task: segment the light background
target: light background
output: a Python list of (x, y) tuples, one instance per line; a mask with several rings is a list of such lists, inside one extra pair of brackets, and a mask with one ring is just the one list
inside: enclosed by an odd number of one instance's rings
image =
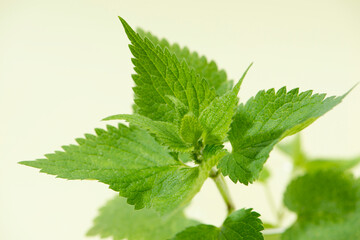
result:
[[(219, 66), (225, 69), (232, 79), (238, 79), (250, 62), (254, 61), (254, 65), (243, 84), (240, 97), (243, 102), (261, 89), (279, 88), (285, 85), (290, 89), (298, 86), (302, 90), (313, 89), (317, 92), (326, 92), (332, 95), (341, 95), (360, 80), (360, 0), (254, 1), (178, 1), (64, 0), (60, 1), (38, 0), (0, 0), (0, 235), (0, 240), (17, 240), (21, 239), (40, 240), (81, 240), (97, 213), (97, 208), (114, 195), (104, 184), (87, 181), (67, 181), (43, 174), (34, 169), (18, 165), (18, 161), (39, 158), (65, 144), (74, 143), (73, 139), (104, 125), (99, 119), (114, 114), (131, 112), (133, 82), (130, 76), (132, 72), (131, 56), (127, 46), (128, 41), (116, 16), (121, 15), (134, 27), (139, 26), (171, 41), (186, 45), (211, 59), (215, 59)], [(304, 131), (303, 137), (306, 150), (314, 156), (353, 156), (360, 153), (359, 141), (360, 129), (360, 87), (357, 87), (339, 106)], [(188, 214), (208, 223), (220, 224), (224, 216), (225, 207), (213, 183), (209, 181), (195, 198)], [(237, 207), (252, 207), (263, 215), (264, 219), (272, 220), (271, 212), (265, 202), (261, 186), (254, 184), (247, 187), (230, 184)], [(281, 154), (274, 152), (271, 157), (276, 176), (270, 183), (276, 196), (284, 189), (281, 182), (287, 178), (289, 167)]]

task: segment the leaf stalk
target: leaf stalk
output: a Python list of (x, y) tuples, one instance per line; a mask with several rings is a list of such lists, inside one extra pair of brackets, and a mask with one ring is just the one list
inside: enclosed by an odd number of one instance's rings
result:
[(235, 204), (234, 204), (230, 194), (230, 192), (225, 180), (224, 176), (220, 172), (215, 170), (216, 169), (212, 169), (209, 175), (212, 178), (216, 185), (227, 207), (227, 211), (229, 216), (235, 209)]

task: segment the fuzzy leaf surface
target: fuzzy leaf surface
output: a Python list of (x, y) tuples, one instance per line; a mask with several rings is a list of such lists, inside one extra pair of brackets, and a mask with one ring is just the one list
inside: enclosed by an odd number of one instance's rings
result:
[(107, 130), (96, 129), (97, 136), (88, 134), (82, 139), (77, 139), (78, 145), (63, 146), (63, 151), (57, 151), (52, 154), (46, 154), (46, 158), (33, 161), (26, 161), (21, 164), (41, 169), (42, 172), (70, 180), (81, 179), (94, 179), (109, 185), (111, 189), (119, 192), (121, 196), (126, 197), (129, 204), (135, 205), (135, 209), (152, 208), (159, 212), (164, 213), (186, 205), (200, 189), (203, 183), (208, 176), (210, 170), (224, 154), (219, 148), (209, 147), (204, 149), (204, 161), (198, 167), (189, 167), (176, 160), (171, 156), (166, 148), (162, 146), (146, 131), (132, 126), (129, 128), (119, 123), (118, 127), (108, 126)]
[(198, 74), (204, 78), (209, 82), (210, 86), (215, 88), (217, 94), (221, 95), (231, 89), (233, 82), (228, 80), (225, 70), (220, 70), (217, 65), (214, 61), (208, 61), (205, 56), (201, 56), (196, 52), (191, 52), (187, 47), (181, 48), (178, 43), (171, 44), (165, 39), (160, 39), (149, 32), (143, 30), (138, 28), (137, 31), (143, 38), (148, 38), (154, 45), (158, 45), (163, 49), (167, 48), (171, 53), (175, 54), (179, 61), (185, 60), (190, 68), (193, 68), (196, 72)]
[(314, 94), (310, 91), (299, 93), (298, 88), (287, 92), (285, 86), (276, 92), (272, 89), (265, 91), (261, 91), (254, 97), (248, 100), (246, 104), (240, 104), (234, 116), (229, 134), (229, 139), (231, 143), (233, 151), (220, 161), (219, 166), (224, 175), (229, 175), (230, 179), (235, 182), (239, 181), (245, 184), (251, 183), (257, 179), (262, 168), (275, 144), (285, 137), (296, 133), (308, 126), (318, 118), (338, 104), (346, 95), (339, 97), (332, 96), (325, 99), (325, 94)]
[(113, 237), (113, 240), (121, 240), (125, 239), (130, 240), (166, 240), (174, 236), (179, 232), (188, 227), (199, 224), (197, 221), (186, 218), (182, 211), (177, 212), (168, 216), (160, 216), (152, 210), (148, 209), (134, 210), (133, 206), (126, 203), (126, 199), (117, 196), (113, 199), (107, 202), (108, 203), (99, 210), (99, 215), (95, 218), (93, 227), (87, 233), (88, 236), (94, 236), (98, 235), (102, 238)]
[(223, 224), (220, 228), (210, 225), (203, 224), (187, 228), (182, 232), (178, 233), (172, 240), (227, 240), (231, 239), (244, 240), (264, 240), (263, 236), (261, 232), (263, 229), (262, 223), (259, 217), (260, 215), (250, 209), (241, 209), (230, 214), (225, 220)]
[(134, 69), (136, 73), (133, 77), (136, 85), (133, 89), (135, 94), (135, 101), (137, 112), (138, 113), (154, 120), (158, 120), (170, 122), (174, 122), (177, 118), (177, 112), (174, 104), (168, 96), (173, 96), (185, 105), (189, 111), (198, 116), (210, 103), (216, 95), (215, 90), (209, 86), (209, 83), (194, 70), (189, 67), (185, 61), (180, 62), (179, 59), (166, 48), (164, 49), (159, 45), (155, 46), (148, 38), (144, 39), (137, 33), (121, 18), (120, 18), (126, 33), (131, 42), (130, 49), (134, 57), (132, 60), (134, 65)]

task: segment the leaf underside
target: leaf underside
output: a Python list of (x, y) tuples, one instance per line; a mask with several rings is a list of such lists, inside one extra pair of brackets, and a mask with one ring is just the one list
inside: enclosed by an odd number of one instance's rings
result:
[(125, 239), (130, 240), (166, 240), (172, 237), (177, 233), (188, 227), (199, 224), (197, 221), (186, 218), (182, 211), (178, 211), (175, 213), (168, 216), (160, 216), (152, 210), (148, 209), (134, 210), (132, 206), (127, 204), (125, 199), (117, 196), (100, 209), (99, 214), (94, 221), (93, 227), (88, 231), (87, 236), (94, 236), (98, 235), (102, 238), (113, 237), (114, 240), (121, 240)]

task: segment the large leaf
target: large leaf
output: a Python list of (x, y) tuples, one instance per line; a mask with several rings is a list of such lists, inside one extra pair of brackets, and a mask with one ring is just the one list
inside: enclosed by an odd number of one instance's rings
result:
[(199, 190), (208, 176), (210, 170), (224, 154), (220, 147), (208, 147), (204, 149), (204, 160), (198, 167), (190, 167), (174, 159), (169, 153), (166, 148), (158, 144), (146, 131), (133, 127), (128, 128), (120, 123), (118, 127), (108, 126), (107, 131), (100, 129), (96, 129), (97, 136), (87, 134), (85, 139), (77, 139), (78, 145), (63, 146), (63, 151), (57, 151), (52, 154), (47, 154), (45, 159), (21, 162), (21, 164), (38, 168), (43, 172), (67, 179), (95, 179), (109, 185), (111, 189), (118, 191), (120, 195), (127, 198), (129, 204), (135, 205), (135, 209), (148, 208), (153, 208), (160, 212), (167, 212), (186, 205)]
[(231, 143), (233, 152), (220, 161), (219, 166), (224, 175), (228, 175), (235, 182), (239, 181), (245, 184), (251, 183), (257, 179), (262, 168), (275, 144), (284, 138), (298, 132), (306, 127), (335, 106), (340, 103), (346, 94), (340, 97), (329, 97), (325, 99), (325, 94), (314, 94), (310, 91), (299, 93), (298, 88), (287, 92), (285, 86), (276, 92), (272, 89), (265, 91), (260, 91), (256, 96), (252, 98), (245, 104), (240, 105), (235, 113), (229, 134), (229, 139)]
[(167, 48), (163, 49), (159, 45), (155, 46), (151, 41), (146, 38), (144, 39), (138, 34), (120, 17), (126, 33), (131, 42), (130, 49), (134, 57), (133, 61), (136, 73), (133, 78), (136, 84), (134, 88), (136, 108), (138, 113), (155, 120), (174, 122), (177, 118), (177, 113), (174, 102), (168, 96), (173, 96), (188, 108), (188, 110), (197, 116), (209, 105), (216, 95), (214, 89), (209, 87), (209, 83), (194, 70), (189, 67), (185, 61), (180, 62), (176, 56), (170, 53)]
[(171, 44), (165, 39), (160, 39), (155, 36), (149, 32), (145, 32), (144, 30), (138, 28), (137, 31), (143, 38), (148, 38), (154, 45), (158, 45), (163, 49), (167, 48), (170, 52), (175, 54), (180, 61), (185, 60), (190, 68), (193, 68), (199, 75), (208, 80), (210, 86), (214, 87), (218, 95), (222, 95), (223, 94), (232, 88), (232, 81), (228, 81), (226, 73), (224, 70), (219, 70), (217, 64), (213, 61), (208, 61), (205, 56), (200, 56), (197, 52), (192, 52), (186, 47), (182, 48), (177, 44)]
[(309, 220), (318, 219), (324, 220), (329, 219), (337, 219), (341, 218), (348, 213), (355, 210), (357, 198), (357, 193), (354, 188), (354, 177), (350, 174), (329, 170), (327, 171), (320, 171), (306, 174), (292, 181), (288, 186), (284, 196), (284, 202), (288, 209), (297, 213), (300, 220), (301, 219), (305, 219)]
[(186, 218), (182, 211), (177, 212), (168, 216), (160, 216), (152, 210), (148, 209), (135, 210), (131, 205), (127, 204), (125, 199), (117, 196), (99, 210), (100, 214), (95, 218), (93, 227), (88, 231), (87, 236), (93, 236), (98, 235), (103, 238), (111, 237), (115, 240), (121, 240), (125, 239), (130, 240), (166, 240), (172, 237), (177, 233), (188, 227), (199, 224), (197, 221)]
[(188, 228), (176, 235), (172, 240), (230, 240), (234, 239), (239, 240), (264, 240), (263, 236), (261, 232), (263, 229), (262, 223), (258, 216), (261, 216), (257, 213), (252, 211), (252, 209), (241, 209), (230, 214), (226, 219), (223, 224), (220, 228), (210, 225), (203, 224)]
[(360, 207), (358, 207), (358, 210), (352, 213), (347, 215), (343, 220), (337, 221), (328, 221), (310, 222), (298, 221), (283, 233), (281, 240), (329, 240), (355, 240), (360, 239)]
[(309, 239), (316, 240), (339, 240), (360, 239), (360, 181), (353, 178), (350, 174), (339, 171), (327, 170), (329, 171), (322, 171), (309, 173), (294, 180), (288, 187), (285, 194), (285, 204), (290, 210), (295, 211), (298, 215), (297, 221), (283, 234), (282, 239), (287, 240), (305, 240)]

